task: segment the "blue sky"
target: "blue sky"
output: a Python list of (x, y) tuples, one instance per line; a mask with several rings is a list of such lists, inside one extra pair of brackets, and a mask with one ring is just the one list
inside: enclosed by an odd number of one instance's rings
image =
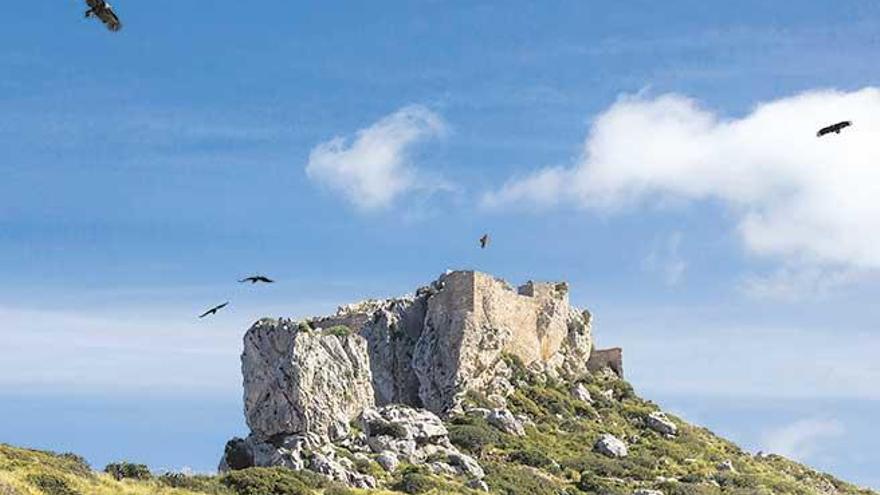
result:
[[(115, 35), (82, 18), (83, 5), (73, 1), (10, 4), (0, 30), (0, 327), (6, 350), (0, 364), (0, 396), (15, 406), (0, 411), (0, 441), (84, 452), (98, 465), (123, 456), (166, 468), (213, 469), (225, 438), (242, 431), (238, 354), (242, 332), (260, 316), (321, 314), (348, 300), (404, 294), (449, 268), (476, 268), (519, 282), (529, 279), (570, 280), (575, 302), (595, 312), (599, 345), (624, 345), (630, 379), (641, 393), (756, 450), (772, 447), (857, 482), (880, 488), (874, 469), (880, 458), (864, 439), (879, 440), (865, 418), (880, 413), (877, 258), (880, 215), (874, 202), (877, 95), (880, 6), (869, 2), (641, 2), (616, 5), (594, 2), (262, 2), (256, 11), (236, 2), (115, 2), (126, 27)], [(832, 142), (813, 139), (816, 126), (838, 117), (854, 119), (853, 131)], [(249, 272), (267, 272), (281, 283), (255, 292), (233, 282)], [(199, 310), (230, 298), (234, 304), (216, 320), (195, 321)], [(474, 245), (485, 230), (494, 236), (491, 249), (481, 253)]]

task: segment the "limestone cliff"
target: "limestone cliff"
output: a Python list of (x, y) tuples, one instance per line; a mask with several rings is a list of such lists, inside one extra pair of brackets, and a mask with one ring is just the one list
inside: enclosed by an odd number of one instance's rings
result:
[(505, 356), (515, 356), (527, 366), (554, 376), (561, 374), (574, 378), (586, 372), (591, 346), (589, 321), (569, 304), (567, 284), (528, 283), (516, 290), (494, 277), (473, 271), (459, 271), (446, 274), (409, 297), (366, 302), (340, 307), (335, 315), (315, 318), (297, 324), (288, 320), (260, 320), (246, 333), (242, 358), (246, 418), (253, 435), (266, 440), (276, 435), (315, 434), (332, 440), (346, 435), (349, 422), (371, 405), (404, 404), (444, 415), (460, 406), (461, 399), (470, 391), (503, 398), (512, 390)]
[[(514, 390), (508, 360), (513, 359), (537, 373), (574, 380), (585, 374), (592, 345), (589, 315), (570, 306), (566, 283), (527, 283), (516, 290), (500, 279), (479, 272), (455, 271), (416, 291), (416, 295), (384, 300), (372, 300), (340, 307), (334, 315), (301, 321), (262, 319), (245, 334), (242, 361), (245, 413), (251, 436), (230, 443), (220, 468), (253, 465), (283, 465), (294, 468), (306, 467), (300, 451), (350, 439), (351, 425), (375, 406), (404, 405), (434, 417), (463, 412), (462, 403), (470, 392), (489, 399), (500, 409), (488, 412), (486, 418), (515, 433), (523, 430), (519, 421), (503, 408), (507, 397)], [(386, 444), (381, 451), (413, 460), (413, 447), (390, 448)], [(366, 445), (375, 447), (382, 439), (362, 438)], [(440, 446), (449, 453), (455, 449), (441, 441)], [(368, 481), (353, 484), (371, 486)]]

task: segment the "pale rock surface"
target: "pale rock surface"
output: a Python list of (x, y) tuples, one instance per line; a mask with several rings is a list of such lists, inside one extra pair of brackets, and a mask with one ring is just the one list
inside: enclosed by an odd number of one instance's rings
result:
[(371, 476), (359, 473), (354, 470), (353, 466), (344, 466), (342, 462), (322, 453), (314, 453), (311, 458), (309, 469), (319, 474), (321, 474), (333, 480), (358, 488), (368, 489), (377, 487), (378, 485), (375, 479)]
[(503, 358), (504, 354), (516, 356), (530, 369), (540, 369), (552, 375), (562, 372), (572, 376), (586, 373), (586, 363), (592, 346), (590, 325), (583, 315), (569, 306), (568, 285), (530, 282), (515, 290), (502, 280), (477, 272), (451, 272), (434, 284), (436, 292), (428, 299), (424, 325), (413, 355), (413, 366), (419, 379), (421, 400), (424, 407), (438, 413), (445, 413), (459, 408), (462, 395), (469, 390), (479, 390), (488, 394), (507, 395), (512, 388), (509, 382), (510, 371)]
[[(353, 454), (376, 453), (385, 469), (393, 471), (402, 460), (423, 465), (430, 457), (437, 469), (448, 470), (477, 481), (485, 476), (478, 462), (452, 446), (439, 416), (464, 413), (468, 392), (481, 393), (495, 408), (491, 410), (468, 410), (467, 414), (479, 414), (503, 431), (523, 436), (526, 417), (516, 418), (506, 409), (507, 398), (514, 389), (509, 358), (518, 359), (540, 379), (559, 378), (575, 380), (588, 372), (586, 366), (592, 347), (590, 314), (570, 307), (567, 284), (529, 282), (517, 289), (490, 275), (469, 271), (448, 272), (413, 295), (384, 300), (370, 300), (339, 307), (334, 315), (297, 322), (286, 319), (262, 319), (245, 334), (242, 361), (246, 421), (252, 433), (246, 438), (230, 441), (220, 469), (238, 469), (240, 465), (285, 466), (294, 469), (310, 469), (353, 486), (370, 487), (376, 482), (354, 471), (345, 458), (334, 458), (333, 448), (344, 448)], [(364, 433), (351, 432), (350, 424), (359, 417)]]
[(245, 415), (252, 434), (261, 439), (269, 439), (275, 436), (310, 433), (332, 440), (344, 437), (349, 432), (349, 423), (365, 408), (375, 404), (366, 339), (356, 334), (341, 336), (318, 329), (304, 331), (289, 320), (273, 320), (265, 319), (257, 322), (245, 335), (242, 359), (244, 386)]
[(383, 451), (377, 456), (376, 460), (382, 467), (385, 470), (389, 472), (394, 472), (399, 467), (400, 463), (398, 456), (394, 452), (390, 451)]
[(593, 400), (589, 391), (583, 383), (579, 383), (572, 387), (571, 392), (574, 398), (580, 401), (585, 403), (592, 404)]
[(525, 436), (525, 431), (523, 425), (511, 412), (505, 409), (494, 409), (486, 418), (491, 425), (507, 433), (519, 436)]
[(618, 458), (626, 457), (628, 454), (627, 448), (623, 441), (610, 434), (603, 434), (595, 444), (594, 449), (598, 452), (609, 457)]
[(677, 435), (677, 427), (663, 412), (655, 411), (648, 415), (646, 419), (646, 425), (651, 429), (663, 435), (672, 436)]
[(366, 436), (366, 442), (374, 451), (382, 456), (393, 456), (397, 459), (404, 459), (415, 465), (424, 464), (428, 459), (445, 458), (445, 461), (433, 461), (426, 466), (433, 471), (463, 475), (473, 478), (483, 478), (485, 474), (482, 468), (476, 460), (454, 447), (449, 440), (448, 431), (439, 417), (429, 411), (412, 408), (400, 405), (391, 405), (379, 408), (368, 408), (360, 417), (361, 426)]

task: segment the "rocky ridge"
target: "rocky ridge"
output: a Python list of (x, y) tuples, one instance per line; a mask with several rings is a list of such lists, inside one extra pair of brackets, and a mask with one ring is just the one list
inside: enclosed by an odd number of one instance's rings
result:
[(469, 271), (449, 272), (409, 296), (341, 306), (333, 315), (302, 320), (261, 319), (245, 334), (242, 358), (245, 416), (251, 434), (228, 441), (219, 467), (222, 473), (258, 467), (278, 467), (318, 474), (336, 483), (362, 489), (389, 488), (410, 493), (469, 493), (485, 491), (547, 495), (565, 493), (641, 494), (792, 493), (868, 493), (776, 456), (752, 456), (703, 429), (692, 427), (637, 396), (622, 378), (621, 349), (593, 351), (591, 314), (570, 306), (566, 283), (531, 283), (515, 288), (490, 275)]

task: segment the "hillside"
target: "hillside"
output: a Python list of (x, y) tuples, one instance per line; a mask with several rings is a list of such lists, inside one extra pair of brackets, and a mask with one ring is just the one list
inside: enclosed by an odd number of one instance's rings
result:
[[(510, 410), (533, 417), (534, 425), (526, 425), (524, 437), (500, 431), (478, 416), (455, 416), (446, 422), (452, 444), (478, 458), (486, 473), (485, 482), (493, 493), (516, 494), (650, 494), (649, 489), (668, 495), (681, 494), (874, 494), (781, 457), (752, 455), (707, 430), (668, 416), (678, 429), (675, 437), (667, 437), (646, 426), (645, 419), (657, 406), (636, 396), (626, 382), (606, 373), (583, 381), (593, 400), (592, 405), (573, 398), (564, 382), (530, 382), (510, 397)], [(387, 493), (395, 490), (410, 493), (480, 493), (467, 487), (467, 478), (431, 473), (426, 468), (402, 464), (394, 473), (386, 473), (371, 455), (369, 461), (355, 461), (358, 470), (376, 476), (389, 490), (354, 490), (305, 471), (298, 473), (281, 468), (254, 468), (211, 477), (191, 477), (183, 475), (156, 476), (149, 480), (115, 480), (111, 475), (94, 473), (78, 457), (26, 450), (0, 445), (0, 495), (31, 495), (178, 494), (283, 495), (313, 493)], [(594, 451), (591, 447), (601, 435), (608, 433), (627, 440), (628, 457), (615, 459)], [(604, 390), (612, 390), (613, 398), (605, 397)], [(354, 454), (340, 448), (339, 456)]]
[(623, 378), (621, 351), (593, 349), (591, 314), (569, 306), (567, 284), (530, 282), (515, 289), (498, 278), (474, 272), (450, 272), (410, 296), (343, 306), (333, 315), (300, 321), (262, 319), (245, 333), (242, 360), (245, 410), (250, 436), (228, 441), (216, 476), (152, 475), (142, 466), (120, 463), (95, 474), (77, 455), (44, 453), (0, 446), (0, 495), (196, 494), (279, 495), (377, 493), (480, 493), (556, 495), (873, 494), (776, 455), (753, 455), (708, 431), (661, 411), (657, 405), (638, 396)]

